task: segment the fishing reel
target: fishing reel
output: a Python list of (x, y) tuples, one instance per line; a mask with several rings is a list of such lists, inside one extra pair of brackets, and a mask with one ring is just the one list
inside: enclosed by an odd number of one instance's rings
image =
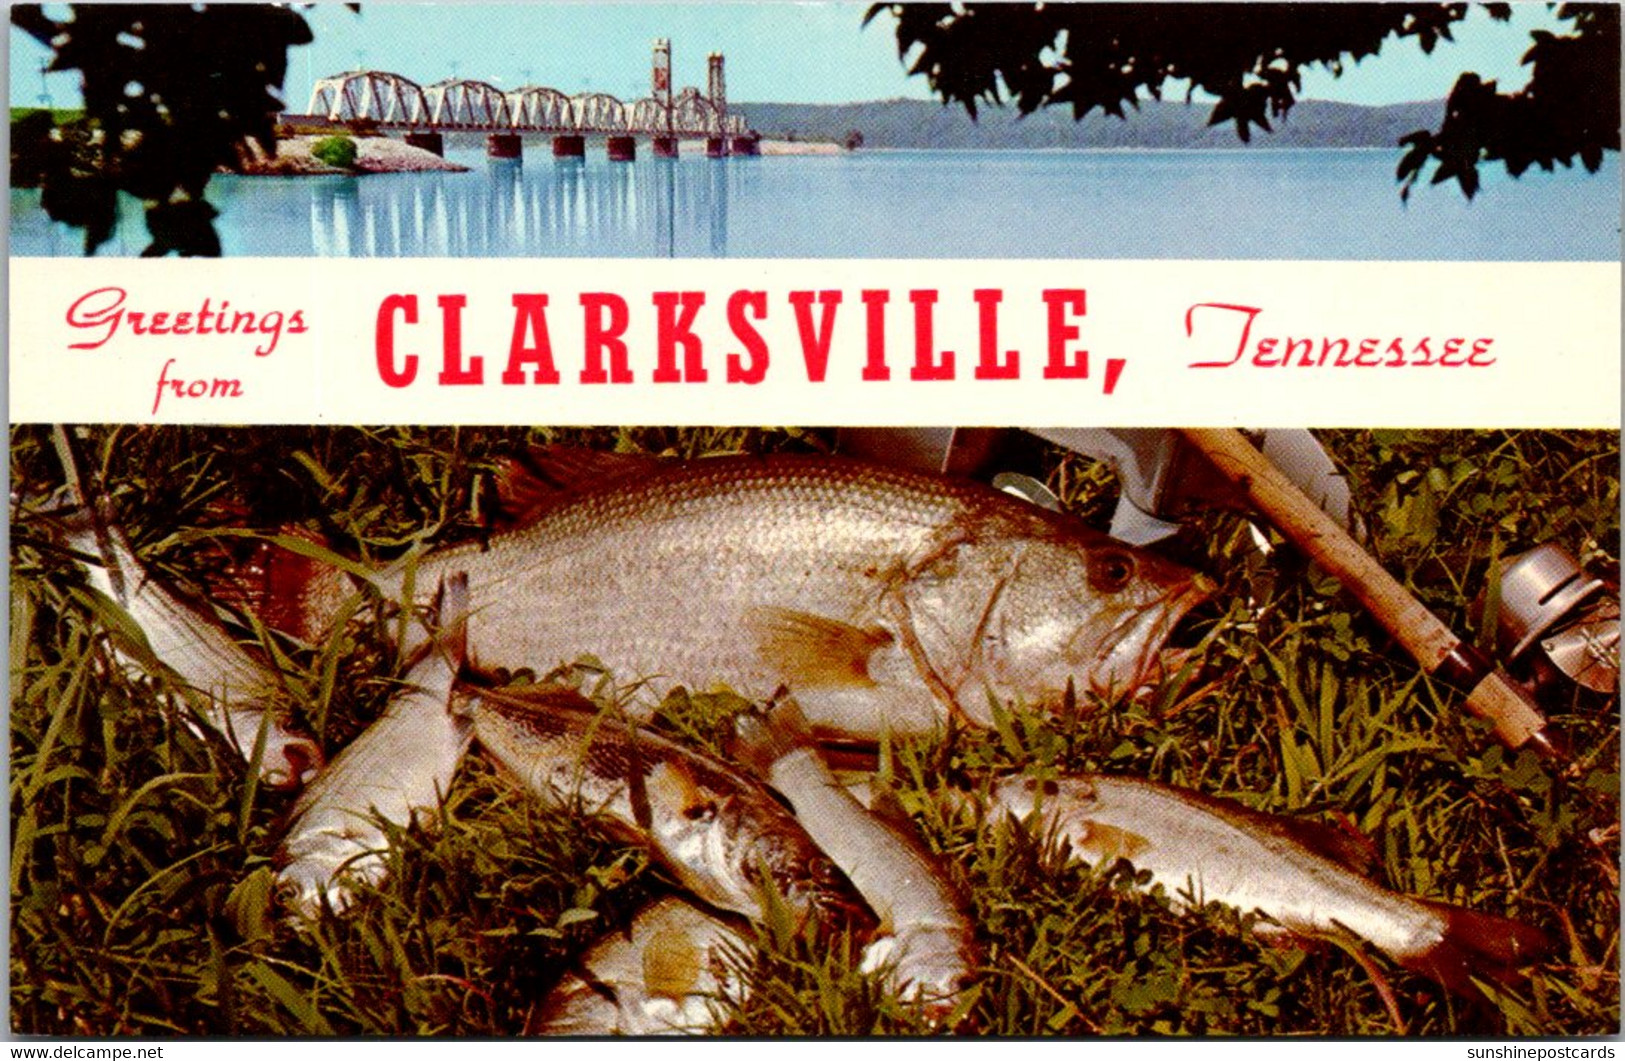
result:
[(1600, 693), (1613, 693), (1619, 689), (1620, 588), (1588, 574), (1568, 551), (1554, 543), (1546, 543), (1502, 562), (1478, 604), (1486, 621), (1495, 623), (1497, 647), (1511, 670), (1540, 695), (1552, 695), (1572, 683)]

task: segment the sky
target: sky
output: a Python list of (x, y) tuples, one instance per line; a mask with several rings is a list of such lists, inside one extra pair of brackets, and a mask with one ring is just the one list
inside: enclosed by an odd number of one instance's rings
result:
[[(705, 55), (724, 52), (730, 101), (833, 103), (895, 98), (931, 98), (924, 77), (909, 77), (897, 54), (892, 21), (884, 15), (863, 28), (868, 2), (643, 3), (624, 0), (609, 3), (445, 4), (364, 3), (359, 14), (339, 4), (320, 4), (305, 11), (317, 40), (293, 50), (285, 90), (290, 109), (304, 110), (316, 78), (359, 67), (396, 72), (424, 84), (450, 76), (477, 78), (504, 88), (538, 82), (571, 94), (592, 89), (628, 99), (648, 95), (650, 48), (656, 36), (672, 40), (675, 85), (705, 85)], [(1528, 45), (1530, 27), (1551, 24), (1544, 4), (1520, 4), (1511, 23), (1497, 23), (1477, 11), (1457, 28), (1457, 42), (1443, 44), (1428, 57), (1411, 41), (1390, 45), (1336, 79), (1317, 72), (1306, 76), (1302, 97), (1374, 104), (1443, 98), (1461, 71), (1471, 69), (1500, 82), (1503, 89), (1520, 87), (1528, 77), (1518, 62)], [(40, 70), (49, 50), (12, 30), (9, 78), (12, 105), (38, 105), (46, 93), (55, 107), (78, 105), (76, 74), (52, 74), (43, 88)]]

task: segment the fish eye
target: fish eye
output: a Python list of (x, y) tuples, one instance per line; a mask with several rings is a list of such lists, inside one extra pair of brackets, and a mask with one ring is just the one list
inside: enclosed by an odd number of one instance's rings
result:
[(1132, 557), (1124, 551), (1112, 549), (1091, 555), (1088, 562), (1088, 577), (1091, 587), (1099, 592), (1114, 593), (1125, 589), (1135, 574), (1135, 563)]
[(685, 818), (691, 821), (708, 821), (715, 817), (716, 808), (714, 803), (708, 801), (694, 804), (684, 808), (681, 812)]

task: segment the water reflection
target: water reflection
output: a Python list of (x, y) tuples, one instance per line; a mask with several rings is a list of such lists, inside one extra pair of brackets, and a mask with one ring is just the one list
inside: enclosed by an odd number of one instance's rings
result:
[[(584, 161), (557, 161), (545, 149), (529, 151), (523, 163), (489, 164), (481, 152), (463, 154), (470, 172), (305, 178), (216, 177), (208, 190), (226, 256), (369, 256), (905, 258), (1054, 258), (1618, 261), (1620, 167), (1612, 154), (1594, 178), (1580, 169), (1487, 180), (1470, 204), (1452, 188), (1429, 189), (1402, 205), (1392, 183), (1392, 151), (997, 152), (869, 152), (823, 157), (708, 160), (697, 156), (611, 165), (599, 152)], [(45, 218), (38, 189), (12, 189), (11, 251), (15, 257), (79, 255), (84, 234)], [(100, 255), (137, 255), (149, 242), (140, 201), (120, 196), (120, 226)]]
[(311, 189), (308, 212), (312, 253), (332, 257), (411, 256), (458, 257), (493, 256), (729, 256), (729, 203), (753, 164), (750, 159), (646, 159), (631, 164), (544, 158), (526, 163), (516, 160), (480, 160), (469, 174), (407, 174), (319, 180)]

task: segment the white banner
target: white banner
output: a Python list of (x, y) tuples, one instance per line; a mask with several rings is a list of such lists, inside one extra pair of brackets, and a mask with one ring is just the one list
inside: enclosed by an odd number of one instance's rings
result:
[(180, 260), (14, 259), (11, 263), (11, 421), (255, 423), (847, 424), (1616, 427), (1620, 422), (1620, 264), (1554, 263), (1042, 261)]

